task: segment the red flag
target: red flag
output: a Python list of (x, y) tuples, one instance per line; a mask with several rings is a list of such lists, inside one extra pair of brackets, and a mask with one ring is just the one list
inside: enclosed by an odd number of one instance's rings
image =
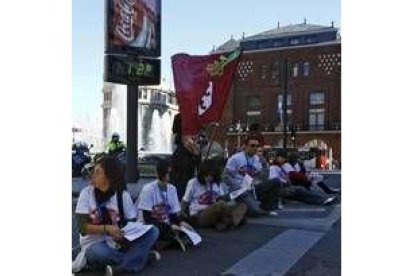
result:
[(240, 56), (240, 49), (230, 53), (222, 54), (215, 54), (204, 56), (192, 56), (180, 53), (172, 56), (172, 61), (175, 89), (181, 115), (182, 123), (182, 131), (183, 135), (196, 135), (202, 125), (211, 122), (219, 122), (227, 99), (229, 94), (237, 64)]

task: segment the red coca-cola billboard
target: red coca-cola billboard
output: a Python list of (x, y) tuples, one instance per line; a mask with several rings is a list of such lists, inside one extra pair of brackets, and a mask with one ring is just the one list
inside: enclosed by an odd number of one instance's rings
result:
[(153, 57), (159, 57), (161, 53), (161, 0), (106, 0), (106, 41), (105, 54), (128, 54)]

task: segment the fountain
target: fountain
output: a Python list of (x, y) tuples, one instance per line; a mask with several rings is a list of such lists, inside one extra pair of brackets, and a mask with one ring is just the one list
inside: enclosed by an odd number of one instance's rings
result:
[[(172, 123), (175, 112), (169, 109), (166, 105), (158, 104), (153, 104), (152, 101), (155, 97), (151, 97), (151, 101), (140, 100), (138, 104), (138, 150), (142, 149), (146, 152), (153, 153), (172, 153)], [(126, 86), (122, 85), (114, 85), (112, 91), (112, 101), (109, 124), (109, 137), (113, 132), (117, 132), (120, 134), (121, 140), (126, 141)]]

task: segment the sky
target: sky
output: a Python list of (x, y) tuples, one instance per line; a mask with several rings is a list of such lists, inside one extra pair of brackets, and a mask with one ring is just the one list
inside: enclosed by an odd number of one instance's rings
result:
[[(165, 78), (167, 86), (173, 88), (170, 57), (177, 53), (182, 52), (201, 55), (206, 54), (232, 37), (240, 39), (243, 33), (247, 36), (275, 28), (279, 21), (281, 26), (302, 23), (305, 17), (308, 24), (313, 24), (329, 26), (333, 20), (335, 26), (341, 28), (341, 2), (337, 0), (258, 0), (254, 1), (238, 0), (210, 0), (206, 1), (184, 0), (162, 0), (161, 57), (161, 78)], [(72, 0), (72, 116), (74, 122), (81, 122), (87, 118), (95, 118), (103, 113), (100, 107), (102, 103), (104, 35), (104, 0)]]

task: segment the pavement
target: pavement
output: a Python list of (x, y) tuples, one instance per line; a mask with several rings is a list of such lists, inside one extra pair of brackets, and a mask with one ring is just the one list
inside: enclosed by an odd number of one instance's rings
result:
[[(341, 275), (341, 203), (329, 206), (313, 206), (291, 201), (285, 204), (283, 209), (278, 211), (278, 216), (249, 219), (247, 223), (240, 228), (223, 233), (218, 233), (209, 229), (198, 229), (204, 241), (199, 245), (184, 253), (177, 250), (166, 250), (162, 252), (162, 260), (145, 268), (143, 272), (135, 275), (197, 275), (201, 276), (214, 275), (266, 276), (287, 275), (292, 276), (307, 275), (311, 276), (322, 275)], [(76, 207), (76, 195), (87, 183), (83, 180), (73, 178), (73, 190), (72, 211)], [(128, 184), (128, 189), (135, 199), (138, 195), (141, 188), (153, 179), (142, 179), (136, 184)], [(330, 172), (325, 182), (334, 187), (341, 187), (341, 177), (340, 172)], [(78, 238), (76, 222), (73, 218), (72, 249), (72, 257), (74, 258), (78, 250)], [(93, 276), (103, 275), (102, 272), (90, 272), (79, 274)]]

